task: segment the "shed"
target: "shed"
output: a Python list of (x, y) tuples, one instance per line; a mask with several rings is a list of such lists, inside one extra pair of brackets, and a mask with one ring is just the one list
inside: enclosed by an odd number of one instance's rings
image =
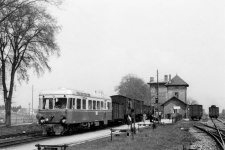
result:
[(187, 104), (181, 100), (174, 96), (162, 104), (161, 105), (163, 108), (163, 113), (166, 119), (167, 114), (176, 113), (178, 113), (182, 115), (182, 117), (185, 117), (187, 105), (189, 104)]

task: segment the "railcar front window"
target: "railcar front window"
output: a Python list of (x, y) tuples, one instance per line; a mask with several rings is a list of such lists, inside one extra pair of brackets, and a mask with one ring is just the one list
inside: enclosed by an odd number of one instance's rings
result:
[(56, 98), (55, 100), (55, 104), (54, 108), (57, 109), (65, 109), (67, 104), (67, 98)]

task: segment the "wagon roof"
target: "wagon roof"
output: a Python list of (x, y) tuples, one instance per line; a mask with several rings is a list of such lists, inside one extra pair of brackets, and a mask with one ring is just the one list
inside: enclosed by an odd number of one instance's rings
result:
[(163, 106), (167, 103), (172, 100), (176, 100), (181, 102), (186, 105), (188, 105), (188, 104), (174, 96), (173, 97), (166, 101), (162, 104), (160, 105)]
[(139, 101), (143, 101), (141, 100), (129, 97), (122, 95), (113, 95), (109, 97), (122, 97), (130, 99), (134, 99)]

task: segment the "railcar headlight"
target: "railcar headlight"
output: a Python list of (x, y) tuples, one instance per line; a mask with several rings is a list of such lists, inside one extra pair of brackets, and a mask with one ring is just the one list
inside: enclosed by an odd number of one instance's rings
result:
[(66, 123), (66, 119), (62, 119), (62, 123)]
[(66, 122), (66, 117), (64, 116), (62, 116), (61, 121), (60, 119), (61, 123), (65, 124)]
[(50, 120), (47, 118), (45, 118), (45, 121), (48, 122)]
[(44, 123), (45, 121), (45, 119), (41, 119), (40, 122), (40, 123)]

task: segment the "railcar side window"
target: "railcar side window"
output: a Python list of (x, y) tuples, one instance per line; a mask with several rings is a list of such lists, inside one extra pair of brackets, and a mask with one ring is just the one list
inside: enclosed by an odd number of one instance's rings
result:
[(93, 101), (93, 110), (96, 110), (96, 101)]
[(75, 99), (75, 98), (72, 99), (73, 103), (72, 105), (74, 106), (71, 106), (75, 109), (76, 108)]
[(77, 99), (77, 109), (81, 109), (81, 99)]
[(97, 109), (100, 110), (100, 101), (97, 101)]
[(44, 98), (43, 101), (43, 105), (42, 109), (53, 109), (53, 99), (51, 98)]
[(72, 102), (72, 98), (68, 98), (68, 109), (72, 109), (72, 105), (73, 107)]
[(104, 102), (104, 109), (106, 109), (106, 102)]
[(110, 110), (111, 108), (111, 103), (109, 102), (107, 102), (107, 109)]
[(83, 109), (86, 109), (86, 99), (81, 100), (83, 101), (82, 105), (83, 103)]
[(103, 110), (104, 109), (103, 102), (102, 100), (101, 102), (101, 109)]
[(92, 100), (89, 100), (88, 103), (88, 109), (91, 110), (92, 110)]

